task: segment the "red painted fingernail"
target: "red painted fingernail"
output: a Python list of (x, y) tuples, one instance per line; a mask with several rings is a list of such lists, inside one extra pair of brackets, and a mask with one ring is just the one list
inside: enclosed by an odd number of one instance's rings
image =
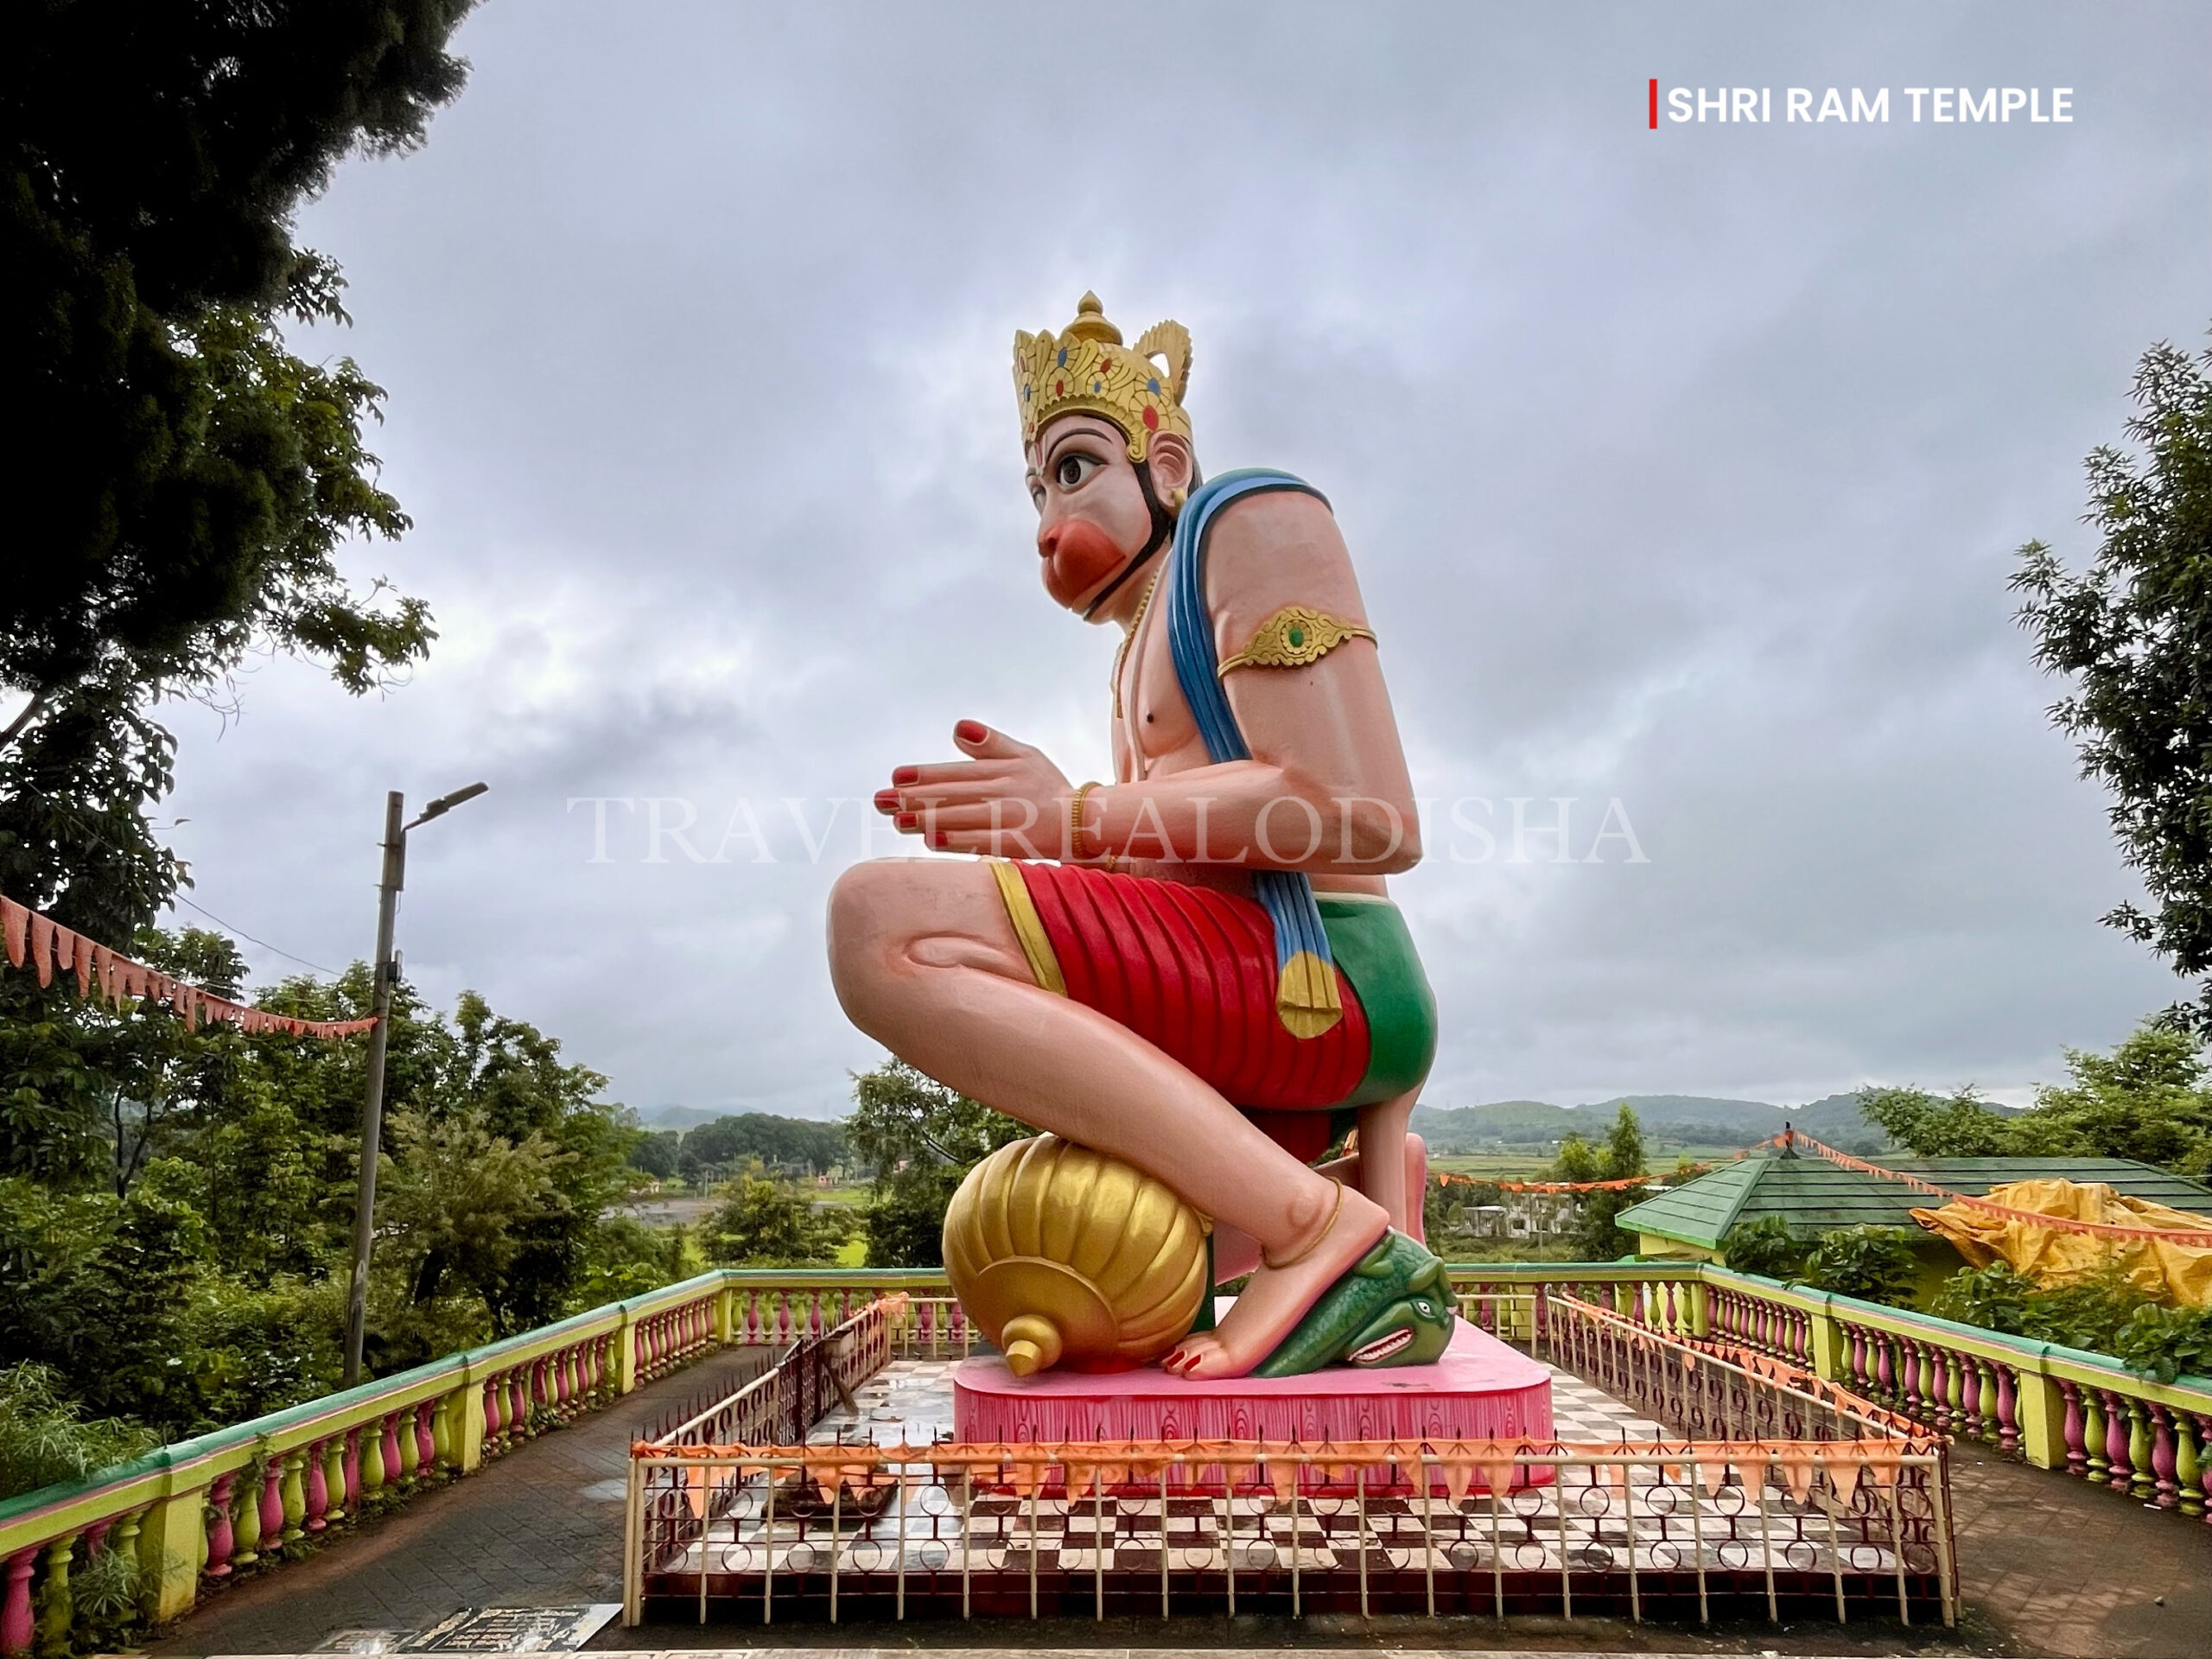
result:
[(912, 812), (899, 812), (895, 815), (894, 823), (896, 828), (901, 831), (916, 830), (919, 825), (919, 814)]
[(894, 786), (912, 785), (918, 781), (918, 767), (914, 766), (904, 766), (895, 768), (892, 775), (892, 782)]
[(888, 811), (897, 810), (899, 802), (899, 795), (894, 788), (880, 791), (874, 796), (874, 804), (879, 810)]
[(931, 844), (937, 849), (945, 849), (949, 844), (949, 833), (942, 830), (932, 831), (930, 836)]
[(957, 724), (955, 729), (956, 737), (960, 741), (969, 743), (980, 743), (988, 735), (988, 728), (981, 722), (963, 720)]

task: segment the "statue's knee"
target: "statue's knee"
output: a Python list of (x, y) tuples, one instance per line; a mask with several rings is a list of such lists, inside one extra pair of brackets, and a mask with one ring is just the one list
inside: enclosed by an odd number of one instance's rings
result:
[(884, 958), (902, 908), (899, 866), (880, 861), (853, 865), (839, 875), (831, 890), (827, 910), (829, 956), (834, 987), (849, 1008), (868, 969)]

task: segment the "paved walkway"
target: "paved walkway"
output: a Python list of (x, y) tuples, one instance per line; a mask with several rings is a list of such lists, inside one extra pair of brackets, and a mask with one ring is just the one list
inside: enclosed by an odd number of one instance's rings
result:
[(714, 1385), (755, 1375), (761, 1360), (729, 1354), (669, 1376), (559, 1431), (539, 1436), (486, 1469), (344, 1534), (317, 1554), (218, 1592), (148, 1649), (156, 1656), (306, 1652), (339, 1630), (384, 1630), (404, 1635), (428, 1628), (465, 1607), (536, 1605), (620, 1601), (626, 1450), (643, 1427)]
[[(2212, 1649), (2212, 1529), (1967, 1446), (1955, 1452), (1954, 1481), (1966, 1624), (1958, 1633), (1881, 1624), (1770, 1626), (1762, 1621), (1708, 1630), (1591, 1618), (1465, 1619), (1441, 1624), (1418, 1618), (1211, 1619), (993, 1621), (988, 1638), (1036, 1659), (1046, 1651), (1356, 1649), (1675, 1654), (1898, 1655), (1916, 1653), (2018, 1655), (2037, 1659), (2199, 1659)], [(543, 1606), (618, 1601), (626, 1448), (639, 1429), (734, 1369), (728, 1358), (671, 1377), (339, 1540), (320, 1554), (219, 1593), (150, 1648), (158, 1656), (304, 1653), (344, 1629), (416, 1632), (470, 1606)], [(777, 1647), (853, 1649), (859, 1644), (972, 1651), (979, 1626), (918, 1621), (898, 1625), (777, 1626)], [(756, 1632), (734, 1626), (655, 1624), (631, 1632), (610, 1624), (589, 1645), (633, 1651), (732, 1652)]]

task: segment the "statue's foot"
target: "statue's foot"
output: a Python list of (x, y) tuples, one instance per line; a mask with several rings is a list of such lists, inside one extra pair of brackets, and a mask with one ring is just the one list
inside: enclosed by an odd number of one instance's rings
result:
[(1379, 1205), (1348, 1187), (1313, 1241), (1300, 1241), (1291, 1248), (1294, 1259), (1281, 1267), (1260, 1266), (1215, 1331), (1188, 1335), (1160, 1363), (1168, 1374), (1197, 1380), (1244, 1376), (1275, 1351), (1325, 1292), (1369, 1253), (1389, 1229), (1388, 1213)]

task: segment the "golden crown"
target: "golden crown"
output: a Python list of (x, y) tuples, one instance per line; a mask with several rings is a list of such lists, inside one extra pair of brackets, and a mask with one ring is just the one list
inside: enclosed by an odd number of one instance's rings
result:
[(1118, 328), (1105, 318), (1096, 294), (1086, 292), (1079, 302), (1077, 317), (1060, 334), (1016, 333), (1013, 365), (1026, 451), (1046, 422), (1066, 412), (1089, 412), (1111, 421), (1125, 433), (1132, 461), (1144, 461), (1152, 435), (1164, 430), (1191, 440), (1191, 424), (1182, 404), (1191, 360), (1191, 335), (1181, 324), (1170, 321), (1156, 323), (1128, 348)]

